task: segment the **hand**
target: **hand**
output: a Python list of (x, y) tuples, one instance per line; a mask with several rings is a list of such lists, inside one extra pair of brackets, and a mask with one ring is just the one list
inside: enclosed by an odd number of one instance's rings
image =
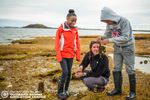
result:
[(76, 73), (81, 72), (82, 72), (83, 68), (83, 66), (79, 66), (77, 69)]
[(83, 76), (83, 72), (77, 72), (75, 75), (76, 78), (79, 78)]
[(61, 62), (62, 61), (62, 57), (57, 55), (56, 54), (56, 58), (58, 62)]
[(109, 42), (109, 40), (108, 39), (104, 39), (104, 41), (103, 39), (101, 43), (104, 45), (108, 44)]
[(80, 59), (78, 58), (77, 57), (76, 61), (80, 62)]
[(80, 62), (80, 50), (77, 50), (76, 53), (76, 61)]
[(100, 36), (96, 38), (96, 41), (101, 42), (102, 40), (102, 38)]

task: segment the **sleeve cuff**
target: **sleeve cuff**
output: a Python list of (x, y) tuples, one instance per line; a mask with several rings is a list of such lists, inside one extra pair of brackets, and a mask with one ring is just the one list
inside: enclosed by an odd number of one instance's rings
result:
[(102, 38), (100, 39), (104, 39), (108, 38), (104, 35), (100, 37)]
[(85, 72), (83, 72), (83, 77), (87, 76), (87, 73)]

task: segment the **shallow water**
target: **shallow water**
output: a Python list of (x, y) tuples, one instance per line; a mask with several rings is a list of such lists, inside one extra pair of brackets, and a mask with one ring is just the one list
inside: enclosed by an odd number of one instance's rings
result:
[[(13, 40), (26, 39), (30, 39), (34, 37), (45, 36), (55, 36), (56, 34), (56, 29), (47, 29), (31, 28), (0, 28), (0, 44), (8, 44), (12, 42)], [(101, 35), (106, 31), (104, 30), (79, 30), (79, 35), (82, 36), (86, 36), (97, 35)], [(149, 34), (150, 32), (134, 32), (135, 34), (138, 33), (142, 33)]]
[[(55, 36), (56, 34), (56, 29), (46, 29), (30, 28), (0, 28), (0, 44), (8, 44), (12, 42), (13, 40), (26, 39), (32, 39), (33, 37), (48, 36)], [(100, 35), (100, 33), (104, 33), (104, 31), (96, 30), (79, 30), (79, 35), (82, 36), (88, 35), (86, 36), (93, 35)]]
[[(142, 71), (142, 72), (150, 74), (150, 55), (146, 55), (148, 56), (135, 56), (135, 69)], [(107, 54), (110, 56), (113, 58), (113, 54)]]

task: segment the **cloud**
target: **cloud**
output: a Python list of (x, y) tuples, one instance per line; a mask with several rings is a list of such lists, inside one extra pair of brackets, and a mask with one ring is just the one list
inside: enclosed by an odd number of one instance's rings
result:
[(71, 8), (75, 9), (75, 11), (78, 17), (78, 26), (83, 27), (95, 28), (99, 28), (105, 26), (105, 24), (101, 23), (100, 20), (100, 10), (105, 6), (112, 8), (115, 11), (119, 14), (126, 17), (133, 23), (137, 24), (141, 24), (145, 23), (146, 24), (150, 24), (150, 22), (146, 20), (150, 20), (149, 16), (150, 14), (150, 9), (149, 4), (150, 6), (150, 1), (148, 0), (142, 1), (144, 0), (124, 0), (126, 1), (118, 0), (0, 0), (0, 19), (23, 20), (22, 21), (30, 22), (41, 23), (45, 24), (49, 26), (57, 26), (64, 21), (69, 9)]

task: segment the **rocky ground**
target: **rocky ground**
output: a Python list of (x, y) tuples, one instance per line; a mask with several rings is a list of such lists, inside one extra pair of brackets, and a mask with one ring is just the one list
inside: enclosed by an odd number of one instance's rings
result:
[[(40, 37), (33, 40), (25, 40), (27, 41), (21, 40), (16, 41), (12, 42), (15, 44), (7, 45), (1, 45), (0, 48), (0, 91), (6, 90), (8, 91), (12, 90), (13, 91), (35, 91), (41, 89), (43, 89), (42, 86), (44, 86), (44, 89), (43, 95), (46, 96), (46, 100), (58, 100), (56, 95), (57, 87), (57, 81), (61, 73), (61, 69), (60, 68), (59, 63), (57, 63), (55, 58), (54, 43), (54, 38), (52, 37)], [(106, 93), (112, 89), (113, 89), (113, 82), (112, 75), (111, 75), (109, 83), (106, 87), (105, 91), (101, 93), (95, 93), (88, 91), (86, 87), (84, 85), (81, 80), (78, 80), (74, 78), (74, 72), (76, 69), (79, 63), (76, 61), (74, 61), (72, 73), (72, 78), (69, 90), (70, 90), (71, 96), (67, 99), (70, 100), (124, 100), (126, 95), (127, 95), (129, 90), (128, 79), (125, 69), (123, 69), (123, 93), (121, 96), (117, 96), (111, 97), (106, 96)], [(149, 94), (150, 88), (150, 74), (146, 74), (139, 71), (136, 71), (137, 79), (137, 100), (146, 100), (150, 99), (150, 92)], [(150, 55), (150, 45), (149, 43), (150, 39), (145, 36), (137, 36), (136, 39), (136, 54), (139, 55)], [(82, 48), (81, 46), (82, 54), (82, 58), (86, 51), (88, 51), (89, 41), (95, 39), (95, 37), (82, 37), (81, 39), (80, 37)], [(107, 51), (106, 54), (112, 53), (112, 44), (106, 46)], [(113, 67), (113, 62), (111, 58), (112, 57), (109, 57), (110, 62), (109, 63), (111, 71)], [(144, 39), (142, 38), (145, 37)], [(23, 100), (25, 99), (20, 99)]]

